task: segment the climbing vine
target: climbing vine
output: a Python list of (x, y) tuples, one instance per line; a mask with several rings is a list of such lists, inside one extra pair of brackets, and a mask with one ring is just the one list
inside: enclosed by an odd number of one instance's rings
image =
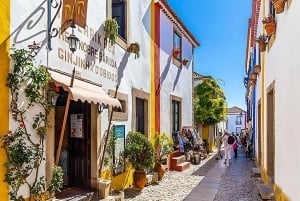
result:
[(24, 200), (23, 196), (19, 194), (20, 187), (24, 185), (28, 187), (30, 196), (35, 200), (41, 200), (42, 196), (46, 189), (45, 178), (40, 172), (41, 163), (44, 159), (44, 139), (47, 132), (48, 115), (52, 107), (52, 103), (51, 99), (55, 91), (47, 87), (50, 80), (50, 75), (45, 68), (35, 66), (35, 62), (34, 57), (31, 52), (23, 49), (17, 49), (13, 47), (10, 56), (12, 63), (12, 67), (7, 79), (7, 85), (10, 90), (10, 114), (13, 121), (10, 127), (11, 130), (1, 137), (1, 145), (5, 150), (8, 159), (5, 165), (6, 169), (5, 180), (10, 186), (10, 190), (9, 195), (11, 200), (19, 201)]

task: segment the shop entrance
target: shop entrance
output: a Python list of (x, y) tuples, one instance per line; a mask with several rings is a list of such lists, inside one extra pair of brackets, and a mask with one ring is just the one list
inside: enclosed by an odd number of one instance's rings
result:
[[(90, 187), (91, 163), (90, 165), (91, 157), (91, 128), (91, 108), (90, 104), (86, 102), (82, 103), (81, 101), (71, 101), (70, 104), (63, 138), (61, 152), (59, 160), (59, 166), (63, 167), (64, 173), (64, 186), (79, 187), (88, 188)], [(64, 100), (64, 96), (62, 92), (57, 102), (55, 113), (55, 150), (57, 150), (61, 133), (62, 125), (65, 111), (66, 107), (66, 100)], [(65, 92), (65, 97), (67, 97), (67, 92)]]

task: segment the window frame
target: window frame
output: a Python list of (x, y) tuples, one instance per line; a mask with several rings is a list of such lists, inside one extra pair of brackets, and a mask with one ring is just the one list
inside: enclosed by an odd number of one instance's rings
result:
[[(130, 35), (129, 34), (129, 24), (130, 20), (129, 17), (129, 13), (130, 1), (123, 0), (119, 0), (124, 3), (124, 8), (125, 22), (124, 29), (125, 38), (124, 38), (118, 34), (117, 38), (116, 39), (116, 44), (117, 44), (123, 48), (123, 49), (127, 49), (129, 42)], [(113, 0), (107, 0), (107, 19), (112, 19), (112, 6)]]
[[(180, 51), (180, 52), (177, 57), (174, 57), (172, 54), (173, 59), (173, 63), (177, 66), (179, 67), (181, 66), (182, 58), (182, 36), (174, 27), (173, 32), (173, 43), (172, 48), (173, 46), (173, 51), (177, 49), (181, 50)], [(179, 41), (179, 42), (177, 41), (178, 39)]]

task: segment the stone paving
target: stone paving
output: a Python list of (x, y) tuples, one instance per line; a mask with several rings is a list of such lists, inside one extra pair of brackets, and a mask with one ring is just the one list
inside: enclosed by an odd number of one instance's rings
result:
[(239, 152), (238, 158), (233, 158), (231, 164), (223, 164), (224, 160), (215, 160), (213, 155), (203, 161), (198, 165), (193, 165), (188, 169), (182, 172), (170, 171), (166, 173), (162, 181), (157, 184), (153, 184), (146, 187), (141, 191), (134, 190), (134, 188), (126, 189), (125, 192), (125, 201), (204, 201), (262, 201), (255, 184), (254, 178), (251, 177), (252, 171), (252, 167), (254, 167), (254, 162), (245, 157), (242, 148)]

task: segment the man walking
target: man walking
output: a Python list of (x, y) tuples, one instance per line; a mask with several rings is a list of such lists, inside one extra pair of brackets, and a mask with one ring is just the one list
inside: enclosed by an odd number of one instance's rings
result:
[(224, 136), (223, 139), (224, 145), (225, 159), (224, 164), (226, 164), (228, 158), (228, 162), (231, 163), (231, 152), (233, 148), (232, 146), (234, 142), (235, 141), (233, 136), (228, 132), (226, 131)]

